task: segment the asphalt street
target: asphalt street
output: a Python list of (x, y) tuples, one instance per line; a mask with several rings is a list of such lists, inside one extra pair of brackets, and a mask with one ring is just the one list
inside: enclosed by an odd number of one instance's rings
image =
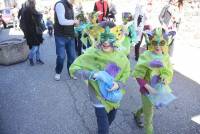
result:
[[(97, 125), (93, 108), (89, 99), (87, 89), (83, 81), (76, 80), (72, 80), (67, 77), (66, 64), (61, 76), (61, 81), (54, 81), (54, 72), (56, 56), (54, 38), (45, 35), (45, 41), (41, 47), (41, 56), (45, 63), (44, 65), (36, 65), (32, 67), (29, 65), (28, 61), (10, 66), (0, 66), (0, 134), (97, 134)], [(173, 81), (171, 86), (177, 99), (167, 107), (157, 110), (155, 110), (154, 123), (155, 134), (200, 134), (200, 125), (191, 120), (192, 117), (200, 114), (200, 85), (196, 82), (182, 74), (177, 70), (175, 72)], [(110, 134), (143, 134), (143, 129), (137, 128), (131, 112), (136, 110), (141, 106), (140, 94), (138, 90), (138, 86), (133, 78), (130, 78), (127, 83), (127, 92), (122, 101), (120, 109), (118, 110), (116, 118), (110, 128)], [(7, 31), (0, 32), (0, 40), (4, 39), (8, 33)], [(131, 56), (132, 67), (133, 69), (135, 64), (133, 56)], [(12, 37), (18, 37), (22, 38), (21, 34), (16, 36), (11, 36)]]

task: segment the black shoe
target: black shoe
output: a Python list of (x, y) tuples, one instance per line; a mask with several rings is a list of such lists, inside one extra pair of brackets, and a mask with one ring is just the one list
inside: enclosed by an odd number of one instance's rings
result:
[(33, 66), (34, 66), (34, 64), (33, 59), (29, 59), (30, 65)]
[(136, 122), (136, 124), (139, 128), (143, 128), (144, 126), (144, 124), (142, 122), (140, 117), (137, 117), (135, 113), (133, 113), (135, 122)]
[(40, 60), (36, 60), (37, 65), (38, 64), (42, 64), (41, 65), (45, 63), (43, 61), (39, 59)]
[(135, 57), (135, 61), (138, 61), (138, 57)]

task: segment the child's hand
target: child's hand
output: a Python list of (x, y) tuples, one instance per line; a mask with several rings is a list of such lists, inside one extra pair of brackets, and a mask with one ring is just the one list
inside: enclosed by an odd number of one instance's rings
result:
[(113, 82), (113, 84), (112, 88), (107, 91), (113, 91), (119, 89), (119, 86), (117, 82)]
[(150, 94), (156, 95), (157, 93), (156, 89), (152, 87), (148, 84), (146, 84), (143, 86), (147, 89)]
[(160, 81), (165, 85), (167, 85), (167, 80), (166, 79), (161, 77)]

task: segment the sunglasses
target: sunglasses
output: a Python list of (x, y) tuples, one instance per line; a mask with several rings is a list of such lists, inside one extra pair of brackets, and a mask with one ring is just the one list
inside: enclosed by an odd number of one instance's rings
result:
[(167, 43), (166, 42), (165, 40), (161, 40), (160, 42), (154, 40), (150, 43), (154, 46), (163, 46)]

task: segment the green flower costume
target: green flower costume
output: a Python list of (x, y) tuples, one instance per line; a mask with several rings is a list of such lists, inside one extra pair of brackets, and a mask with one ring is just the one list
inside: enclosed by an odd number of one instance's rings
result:
[[(166, 53), (160, 54), (156, 54), (153, 52), (152, 51), (153, 49), (150, 50), (146, 50), (145, 52), (141, 54), (137, 63), (132, 74), (133, 77), (138, 78), (145, 80), (149, 85), (150, 83), (150, 82), (155, 76), (159, 76), (159, 77), (164, 79), (167, 81), (167, 85), (172, 81), (173, 73), (172, 65), (170, 63), (169, 59), (169, 55)], [(140, 118), (143, 113), (144, 115), (144, 125), (146, 134), (153, 134), (153, 124), (152, 126), (153, 118), (153, 109), (154, 107), (146, 95), (141, 95), (142, 101), (142, 108), (141, 108), (136, 112), (136, 116)], [(163, 40), (165, 40), (167, 42), (166, 38), (163, 38), (163, 34), (160, 29), (156, 29), (154, 32), (153, 38), (149, 41), (151, 44), (152, 46), (153, 41), (157, 41), (158, 43), (158, 45), (163, 43), (160, 42)], [(162, 67), (153, 67), (152, 68), (151, 63), (155, 61), (159, 61), (162, 63)]]
[[(166, 79), (168, 84), (172, 81), (173, 73), (172, 65), (170, 63), (169, 59), (169, 55), (167, 54), (158, 55), (153, 53), (152, 51), (147, 50), (143, 53), (142, 53), (135, 67), (133, 72), (133, 76), (136, 78), (140, 78), (144, 79), (149, 82), (151, 78), (155, 75), (160, 75), (161, 78), (165, 78)], [(162, 61), (162, 63), (165, 65), (161, 68), (156, 68), (150, 67), (149, 63), (156, 59)]]
[[(130, 63), (126, 56), (122, 53), (118, 51), (115, 50), (109, 53), (107, 53), (98, 48), (91, 47), (87, 49), (85, 53), (78, 57), (70, 67), (70, 72), (71, 76), (74, 76), (77, 71), (82, 70), (92, 72), (96, 72), (105, 70), (107, 65), (111, 64), (118, 67), (120, 71), (117, 74), (114, 79), (115, 79), (116, 82), (120, 82), (125, 83), (128, 78), (129, 78), (130, 72)], [(95, 93), (96, 97), (99, 101), (105, 108), (107, 112), (111, 111), (112, 109), (116, 109), (118, 108), (120, 104), (111, 102), (104, 99), (101, 94), (98, 86), (97, 81), (92, 80), (88, 79), (88, 84)], [(110, 31), (105, 30), (105, 31), (100, 37), (102, 38), (99, 40), (104, 41), (114, 42), (115, 38), (112, 33), (107, 33)]]

